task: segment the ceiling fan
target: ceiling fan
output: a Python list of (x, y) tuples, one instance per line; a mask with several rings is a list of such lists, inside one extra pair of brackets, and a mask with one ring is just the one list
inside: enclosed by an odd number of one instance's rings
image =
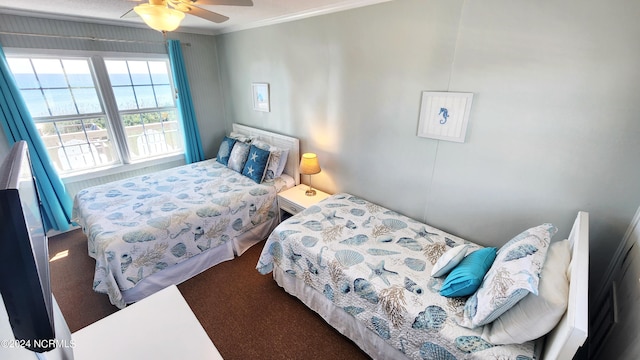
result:
[(230, 18), (221, 14), (204, 9), (198, 6), (208, 5), (253, 6), (253, 0), (148, 0), (148, 3), (141, 4), (136, 6), (120, 17), (123, 18), (132, 17), (137, 15), (141, 17), (147, 25), (156, 30), (163, 32), (175, 30), (180, 24), (186, 14), (192, 15), (217, 23), (221, 23), (226, 21)]

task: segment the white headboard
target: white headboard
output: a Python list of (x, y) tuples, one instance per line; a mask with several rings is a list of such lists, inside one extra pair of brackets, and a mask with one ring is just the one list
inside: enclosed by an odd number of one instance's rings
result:
[(274, 146), (285, 149), (289, 149), (289, 152), (285, 168), (283, 172), (293, 177), (295, 181), (296, 185), (300, 184), (300, 175), (299, 171), (300, 155), (299, 140), (296, 138), (279, 134), (272, 132), (234, 123), (232, 128), (234, 132), (240, 133), (249, 136), (253, 136)]
[(570, 266), (570, 284), (568, 304), (567, 310), (558, 324), (546, 337), (542, 360), (572, 359), (577, 351), (584, 343), (588, 335), (588, 290), (589, 258), (589, 214), (581, 210), (577, 216), (569, 236), (572, 249), (572, 256)]

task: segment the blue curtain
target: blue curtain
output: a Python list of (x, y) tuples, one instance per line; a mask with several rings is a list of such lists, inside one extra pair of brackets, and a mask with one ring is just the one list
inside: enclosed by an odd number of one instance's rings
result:
[(178, 97), (178, 108), (180, 116), (182, 120), (183, 136), (185, 147), (185, 159), (187, 164), (204, 160), (204, 154), (201, 141), (191, 96), (189, 84), (179, 40), (168, 40), (168, 50), (174, 82), (177, 89)]
[(44, 144), (38, 132), (10, 70), (4, 53), (0, 45), (0, 120), (10, 145), (22, 140), (27, 141), (33, 170), (36, 180), (42, 204), (43, 219), (46, 230), (53, 229), (64, 231), (69, 229), (72, 205), (71, 199), (52, 164)]

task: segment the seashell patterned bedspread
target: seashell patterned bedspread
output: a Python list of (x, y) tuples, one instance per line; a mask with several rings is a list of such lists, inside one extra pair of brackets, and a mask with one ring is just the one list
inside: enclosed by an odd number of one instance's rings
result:
[(118, 307), (125, 307), (121, 291), (132, 288), (142, 279), (156, 272), (208, 250), (227, 243), (236, 236), (277, 215), (276, 188), (273, 184), (259, 184), (213, 160), (200, 162), (141, 176), (89, 188), (78, 193), (74, 199), (73, 218), (83, 229), (88, 238), (89, 255), (96, 259), (96, 264), (93, 287), (95, 291), (108, 294), (111, 302)]
[(430, 278), (431, 269), (439, 257), (451, 247), (465, 243), (480, 247), (464, 240), (349, 194), (337, 194), (302, 212), (279, 225), (267, 240), (257, 266), (259, 273), (267, 274), (273, 270), (274, 265), (320, 292), (338, 307), (342, 308), (391, 345), (411, 359), (533, 359), (534, 342), (518, 345), (494, 346), (481, 338), (482, 328), (471, 330), (458, 326), (454, 319), (462, 313), (466, 298), (445, 298), (438, 294), (444, 278)]

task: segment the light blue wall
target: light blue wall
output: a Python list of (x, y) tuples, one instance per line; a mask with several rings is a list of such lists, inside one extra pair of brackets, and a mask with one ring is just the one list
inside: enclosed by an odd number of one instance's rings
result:
[[(640, 145), (639, 96), (640, 24), (633, 15), (640, 13), (639, 2), (618, 0), (607, 2), (570, 0), (560, 1), (489, 0), (477, 1), (447, 0), (398, 0), (387, 3), (294, 22), (216, 36), (227, 123), (238, 122), (300, 137), (302, 150), (318, 153), (323, 172), (312, 179), (315, 186), (328, 192), (349, 191), (478, 243), (499, 246), (526, 227), (549, 221), (561, 228), (557, 238), (566, 237), (578, 209), (591, 212), (592, 285), (598, 283), (640, 201)], [(466, 143), (461, 144), (415, 137), (422, 90), (474, 92), (475, 96)], [(267, 81), (271, 87), (271, 113), (252, 111), (250, 83)]]
[[(640, 45), (635, 38), (640, 26), (633, 16), (640, 11), (638, 2), (620, 0), (604, 3), (594, 1), (454, 0), (398, 0), (387, 3), (289, 23), (212, 37), (177, 33), (170, 35), (193, 45), (183, 48), (206, 156), (214, 156), (220, 139), (235, 121), (300, 137), (302, 150), (318, 152), (323, 171), (312, 179), (323, 191), (348, 191), (484, 245), (500, 245), (522, 229), (549, 220), (560, 227), (559, 237), (566, 235), (578, 208), (591, 212), (592, 284), (597, 284), (640, 201), (639, 134)], [(474, 92), (475, 96), (466, 143), (460, 144), (415, 137), (422, 90)], [(160, 41), (160, 34), (151, 30), (0, 15), (0, 31), (27, 32)], [(25, 37), (0, 34), (0, 42), (6, 47), (164, 53), (163, 46)], [(271, 113), (252, 111), (250, 83), (271, 83)], [(0, 136), (0, 159), (8, 147)]]

